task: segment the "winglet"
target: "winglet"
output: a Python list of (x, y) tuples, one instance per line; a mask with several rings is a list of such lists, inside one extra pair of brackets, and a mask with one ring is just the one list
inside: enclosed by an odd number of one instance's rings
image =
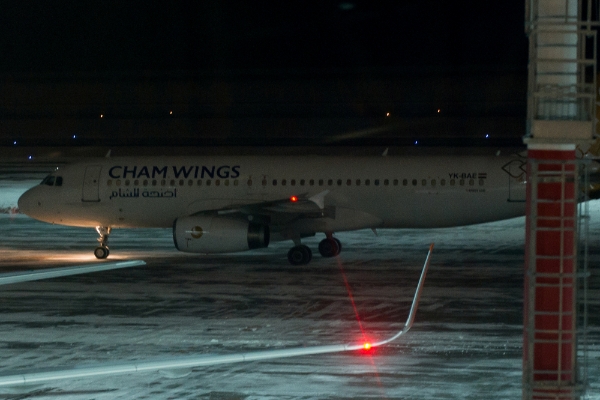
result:
[(110, 158), (111, 154), (111, 150), (110, 148), (105, 156), (105, 158)]
[(386, 148), (382, 154), (383, 157), (384, 155), (384, 157), (388, 155), (388, 152), (389, 148)]
[(427, 271), (429, 267), (431, 256), (434, 246), (433, 242), (429, 248), (429, 249), (421, 274), (417, 287), (409, 313), (408, 317), (402, 330), (390, 338), (376, 343), (372, 343), (371, 346), (372, 347), (380, 346), (388, 343), (396, 339), (410, 330), (414, 321), (420, 298), (424, 284), (425, 279)]
[(309, 198), (308, 200), (314, 203), (322, 210), (324, 209), (324, 199), (326, 195), (330, 192), (329, 190), (325, 190), (325, 191), (319, 193)]

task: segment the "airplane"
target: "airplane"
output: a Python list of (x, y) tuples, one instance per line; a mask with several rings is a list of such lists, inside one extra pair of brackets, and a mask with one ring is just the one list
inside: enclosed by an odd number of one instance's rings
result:
[(212, 156), (106, 157), (78, 162), (59, 168), (21, 196), (18, 202), (19, 211), (38, 220), (59, 225), (97, 228), (99, 245), (93, 252), (99, 260), (109, 257), (108, 239), (112, 229), (141, 227), (172, 228), (175, 247), (180, 251), (205, 254), (237, 252), (266, 247), (273, 241), (291, 240), (294, 244), (286, 255), (292, 265), (307, 265), (312, 259), (312, 250), (302, 243), (302, 239), (321, 233), (326, 235), (317, 247), (323, 257), (336, 257), (342, 249), (342, 244), (333, 233), (369, 228), (373, 230), (388, 228), (423, 228), (450, 227), (488, 222), (525, 215), (525, 158), (521, 156), (390, 156), (386, 152), (379, 156)]

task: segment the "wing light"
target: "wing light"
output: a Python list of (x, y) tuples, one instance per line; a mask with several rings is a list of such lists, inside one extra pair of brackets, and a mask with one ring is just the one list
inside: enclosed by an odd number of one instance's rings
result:
[(294, 195), (290, 197), (290, 201), (292, 202), (296, 202), (298, 201), (298, 197)]

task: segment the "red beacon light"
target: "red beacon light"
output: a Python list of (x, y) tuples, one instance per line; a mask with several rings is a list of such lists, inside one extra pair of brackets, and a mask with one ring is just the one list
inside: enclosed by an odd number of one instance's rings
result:
[(296, 196), (291, 196), (290, 199), (291, 202), (296, 202), (298, 201), (298, 197)]
[(371, 350), (372, 346), (371, 343), (367, 342), (363, 345), (364, 350), (368, 351)]

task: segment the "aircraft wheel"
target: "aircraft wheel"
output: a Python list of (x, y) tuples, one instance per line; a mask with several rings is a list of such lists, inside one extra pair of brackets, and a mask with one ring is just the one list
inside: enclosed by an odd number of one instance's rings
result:
[(304, 265), (309, 263), (312, 258), (312, 251), (307, 246), (303, 245), (300, 245), (292, 247), (288, 253), (288, 259), (291, 265)]
[(340, 240), (336, 238), (333, 238), (336, 242), (338, 246), (338, 251), (336, 255), (339, 255), (341, 252), (342, 248), (342, 244)]
[(97, 259), (105, 259), (108, 257), (109, 253), (109, 249), (106, 247), (98, 247), (94, 250), (94, 254)]
[(339, 254), (341, 247), (341, 242), (338, 246), (338, 240), (334, 238), (330, 239), (327, 238), (322, 240), (319, 244), (319, 251), (322, 256), (327, 258), (335, 256)]

